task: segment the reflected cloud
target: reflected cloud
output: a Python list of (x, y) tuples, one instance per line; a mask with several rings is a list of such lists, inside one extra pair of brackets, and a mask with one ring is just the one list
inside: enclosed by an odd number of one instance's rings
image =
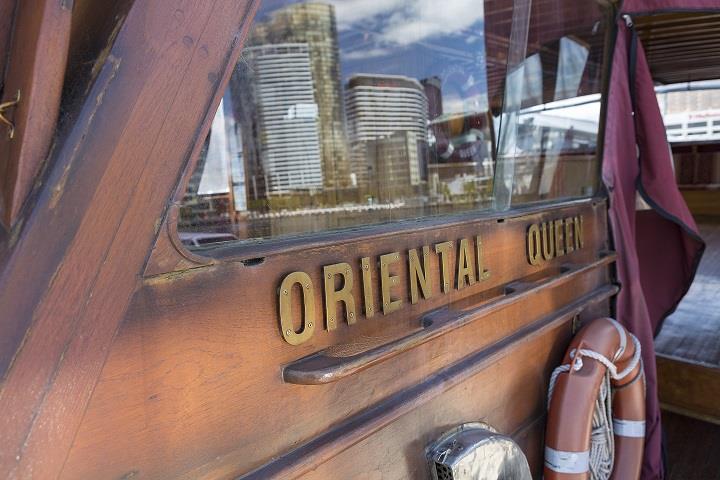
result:
[(357, 23), (364, 23), (378, 17), (385, 16), (403, 8), (408, 4), (413, 2), (406, 0), (330, 0), (328, 3), (332, 4), (335, 8), (338, 25), (341, 30), (347, 28), (351, 25)]
[(339, 30), (345, 30), (358, 27), (372, 30), (376, 33), (378, 42), (383, 43), (404, 46), (438, 36), (459, 35), (464, 34), (463, 30), (470, 28), (484, 17), (483, 3), (472, 0), (444, 0), (442, 8), (438, 8), (437, 0), (333, 0), (329, 2), (335, 6)]
[(350, 51), (343, 54), (342, 58), (347, 61), (356, 60), (362, 60), (366, 59), (382, 57), (390, 55), (396, 53), (395, 51), (390, 49), (384, 48), (374, 48), (367, 50), (362, 50)]

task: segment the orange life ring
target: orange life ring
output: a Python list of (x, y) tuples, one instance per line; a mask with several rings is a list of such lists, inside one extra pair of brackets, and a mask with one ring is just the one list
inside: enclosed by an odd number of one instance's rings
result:
[(620, 324), (608, 317), (591, 322), (581, 330), (572, 341), (564, 357), (564, 366), (560, 367), (550, 401), (546, 434), (544, 478), (548, 480), (577, 480), (589, 478), (590, 458), (590, 439), (594, 407), (605, 375), (609, 366), (611, 371), (614, 459), (611, 479), (630, 480), (639, 478), (642, 461), (645, 435), (645, 384), (639, 346), (636, 339)]

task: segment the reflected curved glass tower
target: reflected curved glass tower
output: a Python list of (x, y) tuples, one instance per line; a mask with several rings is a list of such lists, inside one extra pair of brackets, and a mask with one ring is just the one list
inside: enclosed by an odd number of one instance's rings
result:
[(350, 186), (350, 177), (344, 120), (337, 28), (334, 7), (330, 5), (311, 3), (289, 5), (272, 13), (268, 21), (256, 24), (253, 36), (248, 43), (252, 46), (285, 44), (290, 43), (307, 45), (314, 98), (317, 105), (317, 121), (320, 146), (320, 154), (324, 189), (329, 192)]

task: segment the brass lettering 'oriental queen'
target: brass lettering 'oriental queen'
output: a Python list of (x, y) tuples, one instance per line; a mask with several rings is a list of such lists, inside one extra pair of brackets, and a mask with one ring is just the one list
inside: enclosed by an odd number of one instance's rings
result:
[[(375, 259), (363, 256), (357, 263), (362, 284), (363, 306), (356, 305), (354, 291), (356, 287), (354, 266), (344, 262), (323, 266), (323, 280), (325, 329), (334, 331), (342, 319), (338, 318), (338, 304), (341, 304), (345, 322), (349, 325), (356, 323), (359, 315), (363, 313), (365, 318), (371, 318), (375, 315), (373, 282), (379, 282), (380, 300), (383, 316), (402, 308), (409, 293), (410, 304), (416, 304), (422, 299), (428, 299), (439, 294), (447, 294), (453, 288), (460, 290), (489, 278), (490, 273), (484, 265), (482, 240), (479, 235), (471, 239), (463, 238), (457, 241), (448, 241), (409, 250), (403, 253), (393, 252), (381, 255)], [(298, 345), (312, 338), (317, 324), (315, 298), (315, 284), (306, 272), (293, 272), (284, 277), (279, 289), (280, 326), (283, 338), (292, 345)], [(295, 329), (294, 315), (300, 314), (292, 309), (294, 295), (299, 295), (302, 314), (301, 329)], [(404, 261), (407, 265), (408, 281), (405, 292), (401, 290), (399, 271)], [(430, 272), (430, 255), (437, 255), (439, 272)], [(439, 286), (433, 283), (432, 278), (439, 278)]]

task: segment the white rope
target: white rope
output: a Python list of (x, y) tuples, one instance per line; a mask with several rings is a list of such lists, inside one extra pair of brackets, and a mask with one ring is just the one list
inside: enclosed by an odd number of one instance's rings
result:
[[(634, 355), (624, 370), (618, 372), (615, 364), (605, 356), (592, 350), (586, 349), (573, 350), (569, 353), (573, 364), (564, 364), (557, 367), (552, 373), (550, 380), (548, 395), (548, 408), (549, 408), (555, 385), (560, 374), (566, 373), (572, 370), (579, 371), (583, 365), (583, 356), (596, 360), (605, 366), (606, 370), (595, 405), (593, 413), (590, 443), (590, 457), (589, 461), (591, 480), (608, 480), (612, 474), (614, 459), (614, 439), (613, 432), (611, 379), (621, 380), (631, 373), (641, 361), (641, 347), (639, 341), (634, 335), (630, 334), (630, 338), (634, 345), (635, 349)], [(625, 329), (616, 322), (612, 321), (622, 339), (618, 350), (613, 357), (615, 361), (621, 356), (626, 347)]]
[(598, 397), (596, 400), (593, 415), (590, 442), (590, 456), (589, 463), (591, 480), (604, 480), (609, 479), (612, 473), (614, 460), (614, 440), (612, 426), (612, 399), (610, 381), (610, 376), (606, 373), (603, 379)]

